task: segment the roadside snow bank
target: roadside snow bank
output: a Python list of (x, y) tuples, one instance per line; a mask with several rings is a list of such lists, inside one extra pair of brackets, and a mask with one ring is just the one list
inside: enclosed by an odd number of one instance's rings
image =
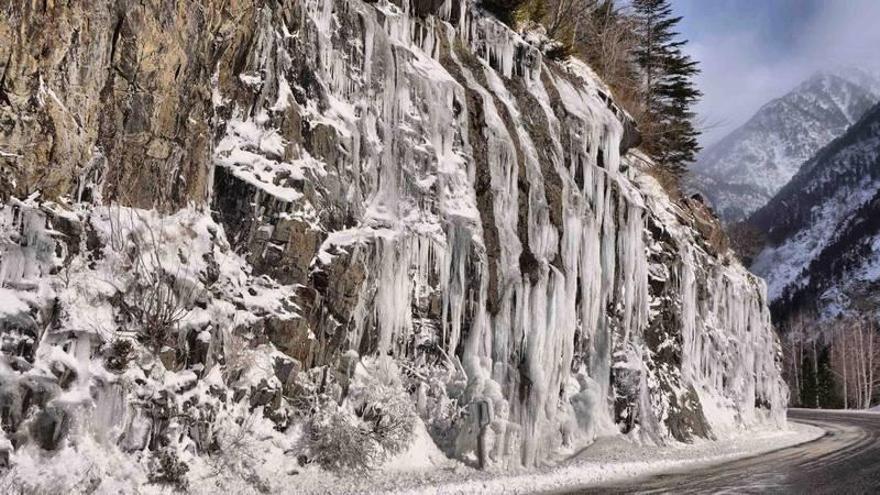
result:
[(850, 415), (871, 414), (875, 414), (880, 413), (880, 405), (878, 405), (868, 409), (819, 409), (797, 408), (790, 408), (789, 411), (794, 410), (810, 412), (820, 412), (832, 414), (846, 414)]
[(815, 440), (825, 434), (823, 429), (792, 422), (786, 430), (769, 429), (745, 432), (723, 442), (713, 441), (701, 441), (691, 444), (679, 443), (664, 447), (624, 441), (619, 437), (600, 438), (591, 446), (575, 454), (558, 466), (510, 474), (483, 472), (475, 470), (458, 463), (440, 471), (426, 472), (388, 472), (359, 480), (338, 480), (333, 483), (311, 484), (310, 480), (300, 479), (300, 487), (309, 493), (343, 493), (452, 494), (530, 493), (577, 489), (670, 472), (679, 469), (705, 466), (762, 454)]

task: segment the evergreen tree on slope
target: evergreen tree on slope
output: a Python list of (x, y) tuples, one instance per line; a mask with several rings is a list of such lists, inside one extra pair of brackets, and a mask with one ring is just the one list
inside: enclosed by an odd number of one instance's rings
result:
[(695, 86), (693, 79), (699, 72), (696, 62), (681, 50), (688, 41), (679, 39), (679, 33), (674, 30), (682, 18), (674, 16), (668, 0), (632, 0), (632, 5), (638, 41), (634, 54), (636, 63), (641, 70), (643, 79), (644, 111), (640, 124), (645, 140), (645, 146), (658, 162), (676, 175), (681, 176), (700, 150), (697, 138), (699, 134), (694, 125), (695, 114), (691, 108), (702, 94)]

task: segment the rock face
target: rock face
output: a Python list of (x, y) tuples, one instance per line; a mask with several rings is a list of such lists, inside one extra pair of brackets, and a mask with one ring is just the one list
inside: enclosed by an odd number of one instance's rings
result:
[(162, 0), (138, 1), (98, 0), (94, 2), (0, 2), (0, 37), (4, 42), (0, 59), (0, 168), (5, 179), (2, 193), (24, 196), (37, 189), (51, 196), (69, 195), (86, 201), (98, 193), (105, 200), (146, 207), (177, 208), (192, 200), (205, 201), (209, 190), (212, 162), (214, 109), (210, 81), (213, 74), (225, 84), (236, 76), (237, 51), (249, 45), (256, 7), (248, 2), (211, 1), (198, 3), (170, 3)]
[(818, 73), (787, 94), (766, 104), (745, 124), (704, 151), (692, 169), (694, 173), (693, 187), (704, 194), (722, 219), (728, 222), (742, 221), (769, 201), (798, 171), (801, 165), (832, 140), (840, 136), (880, 99), (880, 76), (852, 68), (834, 73)]
[[(389, 355), (407, 374), (412, 401), (436, 443), (450, 456), (532, 466), (548, 461), (558, 449), (585, 445), (602, 433), (630, 432), (654, 443), (724, 435), (728, 428), (783, 423), (787, 392), (780, 378), (763, 284), (702, 233), (712, 221), (689, 206), (674, 204), (644, 169), (651, 163), (627, 147), (638, 142), (633, 124), (588, 67), (576, 60), (551, 61), (523, 37), (467, 1), (367, 3), (356, 0), (312, 0), (286, 3), (206, 2), (173, 9), (157, 1), (71, 6), (49, 1), (22, 11), (4, 5), (3, 36), (13, 41), (2, 92), (8, 99), (0, 148), (15, 181), (4, 182), (6, 195), (40, 191), (67, 206), (32, 198), (7, 205), (3, 257), (4, 289), (55, 336), (34, 358), (25, 352), (3, 350), (34, 368), (8, 372), (16, 383), (74, 353), (75, 388), (99, 382), (106, 395), (94, 412), (125, 426), (100, 429), (109, 442), (153, 451), (185, 440), (204, 453), (223, 418), (259, 406), (281, 431), (300, 419), (296, 402), (316, 386), (343, 403), (361, 359)], [(131, 331), (145, 345), (143, 297), (174, 293), (183, 315), (148, 341), (163, 359), (136, 352), (121, 378), (105, 377), (86, 364), (107, 352), (98, 344)], [(101, 205), (112, 200), (167, 210), (193, 203), (173, 215)], [(45, 21), (58, 28), (40, 44), (21, 41)], [(66, 146), (26, 147), (39, 132)], [(23, 237), (46, 241), (46, 253), (38, 260)], [(79, 237), (55, 235), (63, 219), (78, 227)], [(105, 289), (82, 282), (99, 273), (115, 282)], [(11, 315), (0, 319), (4, 329), (17, 325)], [(484, 436), (487, 423), (496, 433), (493, 441)], [(39, 312), (52, 301), (55, 316)], [(24, 258), (36, 269), (18, 271)], [(78, 305), (100, 308), (88, 316)]]

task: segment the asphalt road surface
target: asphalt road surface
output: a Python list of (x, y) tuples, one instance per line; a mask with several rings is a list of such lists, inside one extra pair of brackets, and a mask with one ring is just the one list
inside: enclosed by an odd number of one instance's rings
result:
[(838, 413), (826, 411), (790, 410), (788, 419), (820, 427), (826, 431), (826, 435), (809, 443), (719, 465), (698, 468), (685, 472), (675, 472), (616, 485), (577, 491), (571, 493), (602, 493), (749, 494), (880, 494), (880, 414)]

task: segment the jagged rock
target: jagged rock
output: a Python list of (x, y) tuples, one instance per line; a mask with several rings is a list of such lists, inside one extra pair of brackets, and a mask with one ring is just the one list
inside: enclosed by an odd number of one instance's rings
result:
[(704, 413), (698, 396), (692, 385), (686, 393), (676, 398), (677, 403), (674, 409), (674, 413), (670, 415), (667, 424), (673, 437), (680, 441), (689, 442), (696, 438), (702, 438), (715, 439)]
[(294, 383), (298, 375), (302, 370), (302, 364), (296, 359), (278, 356), (274, 360), (274, 367), (275, 375), (281, 383), (284, 390), (288, 390)]
[[(260, 193), (258, 189), (230, 175), (223, 169), (218, 169), (216, 182), (218, 214), (230, 228), (235, 248), (246, 254), (257, 274), (268, 274), (282, 283), (307, 283), (311, 259), (317, 251), (323, 236), (306, 222), (284, 216), (289, 205), (270, 196)], [(252, 203), (243, 199), (253, 197), (263, 199), (258, 208), (264, 210), (262, 217), (273, 220), (275, 224), (259, 222), (255, 217)]]
[(314, 342), (308, 322), (302, 318), (284, 319), (279, 319), (271, 318), (266, 320), (265, 325), (266, 334), (269, 340), (280, 350), (289, 356), (301, 362), (308, 363), (313, 362)]
[(53, 450), (57, 449), (63, 439), (67, 436), (69, 429), (70, 417), (68, 412), (61, 408), (52, 406), (46, 408), (37, 413), (29, 429), (31, 438), (44, 450)]
[(178, 350), (172, 347), (168, 346), (163, 346), (158, 353), (158, 357), (165, 369), (174, 371), (179, 368), (178, 357)]
[(281, 283), (307, 283), (310, 262), (317, 251), (322, 237), (320, 233), (312, 229), (307, 223), (291, 219), (280, 219), (273, 229), (269, 238), (261, 241), (255, 239), (256, 245), (252, 244), (253, 260), (257, 273), (268, 273)]
[(46, 406), (50, 399), (58, 393), (60, 388), (56, 380), (49, 377), (29, 375), (23, 378), (19, 383), (22, 400), (22, 412), (26, 415), (31, 407), (41, 408)]
[(721, 222), (714, 216), (709, 207), (699, 201), (688, 199), (683, 200), (688, 203), (692, 218), (694, 227), (701, 235), (701, 239), (703, 239), (708, 250), (720, 256), (729, 250), (730, 244)]
[(266, 406), (263, 412), (275, 411), (281, 406), (282, 390), (272, 383), (263, 378), (258, 384), (252, 387), (250, 397), (250, 405), (252, 409), (261, 406)]
[(49, 366), (51, 371), (56, 378), (58, 383), (61, 388), (66, 390), (77, 378), (77, 371), (67, 363), (56, 361)]
[(81, 243), (84, 233), (84, 229), (82, 224), (77, 217), (69, 214), (65, 214), (53, 209), (46, 212), (53, 229), (57, 231), (63, 236), (57, 246), (59, 250), (63, 246), (65, 253), (57, 252), (56, 254), (67, 262), (79, 253), (81, 248)]
[(0, 469), (9, 467), (10, 463), (10, 459), (13, 451), (11, 443), (4, 438), (0, 442)]
[(636, 148), (642, 143), (642, 136), (636, 123), (630, 119), (625, 119), (624, 124), (624, 132), (620, 143), (619, 150), (621, 156), (631, 149)]
[(399, 1), (409, 1), (413, 14), (423, 17), (428, 15), (437, 14), (440, 8), (444, 4), (444, 0), (396, 0)]
[(29, 363), (33, 362), (34, 355), (36, 348), (38, 331), (37, 324), (34, 318), (26, 312), (23, 311), (12, 315), (6, 314), (0, 321), (0, 350), (3, 354), (22, 358), (25, 362)]
[(172, 386), (170, 387), (173, 392), (180, 394), (194, 389), (198, 384), (198, 376), (193, 371), (183, 371), (175, 374), (175, 380)]
[(189, 351), (187, 357), (187, 364), (190, 366), (201, 365), (203, 366), (207, 364), (212, 338), (210, 330), (205, 329), (200, 331), (193, 330), (189, 333), (187, 346)]
[(22, 397), (19, 389), (14, 383), (0, 385), (0, 419), (2, 426), (5, 431), (16, 431), (23, 418), (23, 410)]
[(330, 264), (321, 267), (322, 272), (317, 272), (312, 276), (318, 277), (317, 273), (323, 273), (322, 278), (326, 277), (326, 282), (315, 280), (315, 284), (325, 297), (334, 302), (333, 312), (342, 316), (346, 316), (350, 314), (357, 302), (358, 291), (366, 276), (364, 264), (355, 256), (351, 256), (344, 252), (334, 257)]
[(213, 252), (205, 254), (205, 260), (207, 264), (207, 268), (202, 275), (202, 281), (208, 288), (220, 279), (220, 267), (213, 254)]
[[(235, 44), (235, 31), (245, 28), (253, 11), (236, 5), (219, 8), (219, 2), (167, 10), (159, 0), (146, 2), (101, 0), (87, 4), (52, 2), (45, 4), (24, 4), (0, 15), (0, 39), (9, 40), (9, 59), (4, 71), (3, 93), (6, 104), (0, 107), (5, 153), (0, 160), (18, 170), (15, 190), (41, 190), (50, 197), (76, 191), (78, 177), (89, 174), (98, 149), (106, 162), (115, 164), (106, 173), (106, 196), (141, 206), (183, 206), (191, 197), (205, 196), (210, 158), (211, 95), (201, 82), (215, 66), (227, 71), (234, 65), (217, 61), (229, 51), (215, 49), (213, 37), (203, 34), (222, 32)], [(96, 175), (81, 180), (101, 182)], [(38, 171), (51, 164), (49, 175)], [(229, 23), (227, 19), (240, 19), (242, 23)]]

